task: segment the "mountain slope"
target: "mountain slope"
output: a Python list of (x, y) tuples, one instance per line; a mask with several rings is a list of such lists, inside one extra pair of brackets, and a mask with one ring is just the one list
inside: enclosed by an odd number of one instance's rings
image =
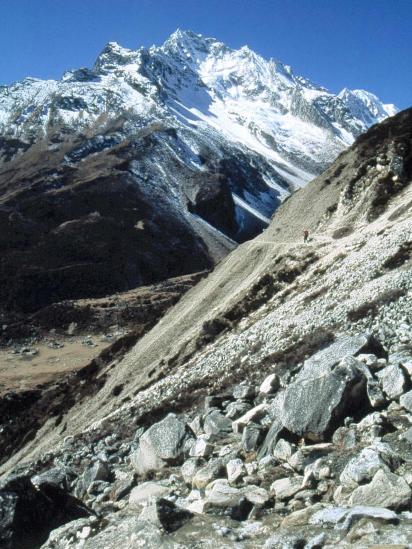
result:
[[(253, 378), (272, 367), (274, 362), (296, 363), (312, 348), (323, 344), (334, 334), (370, 330), (380, 335), (381, 325), (395, 323), (385, 337), (385, 343), (390, 346), (395, 325), (410, 314), (410, 245), (412, 234), (410, 211), (412, 203), (411, 188), (411, 110), (407, 110), (371, 129), (342, 154), (324, 174), (286, 201), (276, 213), (268, 229), (252, 241), (243, 244), (233, 252), (205, 279), (200, 282), (120, 361), (108, 366), (109, 375), (96, 397), (74, 407), (67, 417), (66, 430), (75, 432), (89, 424), (83, 409), (95, 420), (106, 417), (102, 424), (96, 423), (97, 431), (119, 421), (127, 423), (135, 413), (142, 417), (166, 406), (175, 407), (183, 406), (207, 391), (221, 389), (244, 376)], [(121, 399), (112, 399), (110, 395), (114, 387), (122, 385)], [(303, 245), (302, 233), (308, 227), (312, 233), (309, 244)], [(39, 431), (36, 445), (50, 443), (44, 432)], [(395, 303), (399, 310), (395, 316), (391, 314)]]
[(274, 210), (294, 190), (322, 171), (355, 137), (396, 110), (367, 92), (346, 90), (337, 96), (293, 73), (290, 68), (274, 60), (266, 61), (246, 47), (234, 51), (217, 41), (190, 32), (176, 31), (162, 46), (132, 51), (110, 42), (99, 55), (93, 68), (66, 72), (60, 81), (28, 79), (0, 88), (0, 220), (2, 231), (0, 270), (0, 296), (3, 307), (29, 313), (58, 300), (96, 297), (211, 267), (238, 244), (254, 236), (266, 227)]
[[(243, 243), (180, 300), (124, 357), (106, 355), (72, 379), (69, 386), (49, 387), (31, 406), (37, 422), (32, 427), (25, 408), (26, 432), (10, 434), (14, 418), (1, 433), (3, 449), (9, 447), (10, 436), (19, 451), (3, 457), (2, 472), (16, 471), (26, 481), (35, 473), (45, 472), (44, 485), (54, 484), (55, 469), (68, 477), (73, 494), (105, 517), (77, 522), (54, 531), (44, 548), (76, 547), (76, 532), (87, 537), (84, 547), (130, 545), (137, 539), (149, 547), (157, 547), (166, 541), (188, 547), (195, 538), (201, 548), (221, 543), (220, 536), (256, 547), (284, 547), (293, 543), (334, 544), (362, 540), (363, 547), (379, 543), (406, 544), (411, 537), (408, 510), (412, 502), (410, 455), (412, 328), (412, 221), (412, 108), (382, 122), (365, 133), (320, 176), (282, 203), (267, 230), (250, 242)], [(0, 496), (10, 492), (25, 500), (13, 478), (0, 487)], [(270, 375), (259, 395), (254, 388)], [(304, 244), (302, 232), (309, 229), (310, 240)], [(39, 423), (39, 412), (46, 409), (49, 414)], [(359, 519), (372, 526), (357, 528)]]

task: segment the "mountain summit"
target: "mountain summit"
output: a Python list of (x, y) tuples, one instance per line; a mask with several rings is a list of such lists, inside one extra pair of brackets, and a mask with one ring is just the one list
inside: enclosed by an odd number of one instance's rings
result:
[[(337, 95), (294, 73), (290, 67), (272, 59), (267, 61), (246, 46), (234, 51), (217, 40), (188, 31), (178, 29), (160, 46), (130, 50), (110, 41), (99, 55), (92, 70), (84, 68), (67, 72), (60, 81), (28, 78), (0, 90), (0, 129), (3, 134), (26, 140), (46, 134), (58, 124), (62, 124), (66, 131), (80, 131), (96, 123), (102, 115), (113, 118), (125, 111), (138, 117), (131, 125), (135, 129), (159, 119), (183, 130), (195, 130), (216, 141), (225, 141), (262, 156), (274, 166), (281, 181), (289, 185), (302, 185), (324, 169), (339, 152), (370, 126), (397, 112), (396, 106), (383, 104), (375, 95), (365, 91), (344, 89)], [(278, 187), (272, 175), (271, 182)]]

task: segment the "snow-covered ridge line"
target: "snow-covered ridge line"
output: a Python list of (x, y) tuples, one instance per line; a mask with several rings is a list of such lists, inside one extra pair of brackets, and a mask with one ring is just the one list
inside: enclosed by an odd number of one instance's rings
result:
[[(397, 112), (396, 106), (384, 104), (369, 91), (344, 89), (337, 96), (305, 77), (296, 75), (291, 67), (273, 59), (266, 60), (246, 46), (235, 51), (216, 39), (178, 29), (160, 46), (130, 50), (110, 41), (99, 55), (93, 67), (67, 71), (59, 81), (27, 78), (10, 86), (0, 87), (0, 136), (32, 143), (40, 137), (50, 138), (56, 130), (64, 129), (64, 133), (95, 135), (108, 133), (113, 126), (122, 131), (125, 138), (142, 136), (145, 127), (151, 135), (169, 129), (175, 132), (179, 140), (180, 160), (199, 174), (204, 171), (203, 159), (216, 163), (241, 155), (250, 156), (251, 166), (266, 183), (268, 196), (257, 186), (252, 204), (232, 180), (232, 190), (251, 207), (261, 204), (260, 214), (267, 218), (268, 203), (271, 210), (292, 190), (307, 183), (326, 168), (359, 135), (372, 125)], [(0, 163), (10, 158), (0, 149)], [(254, 180), (248, 182), (249, 196)], [(192, 154), (193, 147), (199, 151), (198, 155)]]

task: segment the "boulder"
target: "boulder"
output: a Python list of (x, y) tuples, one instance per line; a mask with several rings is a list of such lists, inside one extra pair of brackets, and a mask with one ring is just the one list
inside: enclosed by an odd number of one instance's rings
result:
[(81, 518), (90, 516), (92, 512), (79, 500), (75, 498), (57, 485), (45, 483), (38, 488), (34, 486), (28, 476), (17, 476), (6, 480), (0, 487), (0, 547), (7, 549), (23, 549), (40, 546), (46, 541), (51, 531), (68, 522)]
[(381, 387), (383, 391), (391, 400), (395, 399), (399, 397), (404, 393), (406, 386), (406, 381), (404, 373), (400, 366), (393, 364), (395, 365), (390, 365), (385, 368), (377, 373), (377, 376), (380, 382)]
[[(289, 386), (275, 398), (271, 410), (271, 415), (289, 431), (295, 435), (302, 436), (310, 440), (321, 441), (332, 434), (349, 412), (352, 412), (365, 404), (366, 398), (366, 377), (354, 364), (343, 361), (336, 365), (336, 359), (348, 349), (355, 349), (361, 347), (360, 343), (366, 339), (361, 336), (359, 344), (350, 345), (345, 338), (346, 344), (338, 347), (332, 345), (328, 353), (324, 350), (317, 354), (306, 362), (304, 367)], [(337, 356), (332, 355), (336, 350)]]
[(345, 487), (356, 487), (357, 484), (361, 484), (372, 479), (376, 472), (380, 470), (390, 471), (387, 463), (383, 460), (379, 451), (371, 446), (362, 450), (360, 454), (350, 460), (343, 470), (340, 476), (340, 483)]
[(401, 396), (400, 401), (401, 406), (407, 410), (412, 413), (412, 390), (408, 392)]
[(204, 430), (206, 434), (218, 436), (225, 436), (231, 432), (232, 424), (231, 420), (223, 415), (217, 410), (212, 410), (205, 416), (204, 421)]
[(350, 506), (361, 505), (390, 508), (391, 509), (397, 509), (406, 506), (410, 503), (412, 497), (412, 493), (411, 489), (403, 478), (381, 469), (374, 476), (372, 480), (369, 484), (361, 486), (354, 490), (349, 500)]
[(242, 476), (246, 474), (246, 471), (242, 459), (233, 459), (228, 462), (226, 466), (228, 482), (231, 484), (236, 483)]
[(275, 493), (276, 500), (282, 500), (289, 499), (302, 489), (303, 477), (299, 476), (297, 477), (288, 477), (279, 479), (273, 482), (271, 486), (271, 491)]
[(213, 445), (209, 443), (205, 440), (201, 438), (196, 440), (190, 451), (190, 456), (195, 457), (206, 457), (210, 455), (213, 451)]
[(181, 527), (191, 519), (193, 515), (190, 511), (178, 507), (173, 503), (163, 498), (156, 497), (152, 497), (139, 516), (139, 520), (149, 522), (154, 525), (165, 530), (168, 533), (174, 532)]
[(267, 490), (263, 488), (253, 485), (249, 485), (241, 489), (246, 499), (254, 505), (260, 507), (266, 504), (270, 500), (270, 496)]
[(259, 391), (260, 394), (265, 395), (273, 394), (274, 393), (279, 389), (280, 385), (280, 380), (278, 375), (274, 373), (270, 375), (264, 380), (260, 386)]
[(273, 453), (273, 457), (280, 462), (284, 462), (289, 460), (293, 453), (294, 449), (290, 443), (283, 439), (279, 439), (274, 448)]
[(386, 508), (367, 506), (356, 506), (352, 508), (344, 507), (330, 507), (320, 510), (313, 514), (309, 521), (309, 523), (317, 525), (333, 525), (345, 530), (349, 529), (355, 521), (365, 518), (372, 519), (377, 521), (396, 524), (400, 521), (396, 513)]
[(176, 464), (182, 461), (184, 455), (193, 439), (193, 434), (185, 423), (174, 414), (168, 414), (166, 418), (150, 427), (139, 440), (139, 446), (136, 451), (131, 454), (131, 463), (137, 472), (141, 475), (153, 470), (161, 469), (170, 464)]
[(154, 497), (164, 497), (170, 493), (170, 488), (166, 487), (159, 483), (148, 481), (150, 482), (145, 482), (135, 487), (131, 492), (129, 498), (129, 505), (133, 507), (139, 507), (141, 506), (150, 499)]

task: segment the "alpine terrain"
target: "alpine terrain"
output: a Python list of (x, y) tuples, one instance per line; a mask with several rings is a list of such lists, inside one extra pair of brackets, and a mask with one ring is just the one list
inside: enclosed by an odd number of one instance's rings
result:
[[(345, 91), (336, 96), (302, 78), (282, 64), (264, 61), (245, 47), (237, 52), (195, 34), (176, 32), (162, 47), (132, 52), (110, 43), (92, 69), (67, 73), (61, 82), (25, 81), (2, 91), (3, 119), (2, 214), (3, 280), (9, 280), (8, 308), (17, 302), (40, 332), (48, 329), (45, 350), (33, 334), (11, 351), (20, 321), (3, 327), (11, 361), (45, 370), (46, 363), (61, 375), (20, 385), (0, 392), (0, 546), (7, 549), (262, 548), (411, 547), (412, 533), (412, 108), (395, 114), (369, 93)], [(66, 373), (62, 356), (85, 326), (107, 332), (98, 355)], [(84, 350), (95, 344), (96, 336), (83, 336)], [(114, 339), (113, 330), (127, 324), (128, 331)]]
[(236, 246), (261, 232), (268, 224), (272, 214), (285, 198), (319, 174), (368, 127), (396, 113), (394, 105), (384, 105), (371, 92), (344, 89), (338, 96), (294, 73), (290, 67), (274, 60), (267, 61), (246, 47), (235, 51), (212, 38), (178, 30), (161, 45), (132, 51), (113, 43), (107, 44), (92, 67), (67, 71), (59, 81), (28, 78), (0, 89), (0, 297), (4, 325), (9, 324), (50, 305), (69, 300), (97, 298), (211, 268)]

